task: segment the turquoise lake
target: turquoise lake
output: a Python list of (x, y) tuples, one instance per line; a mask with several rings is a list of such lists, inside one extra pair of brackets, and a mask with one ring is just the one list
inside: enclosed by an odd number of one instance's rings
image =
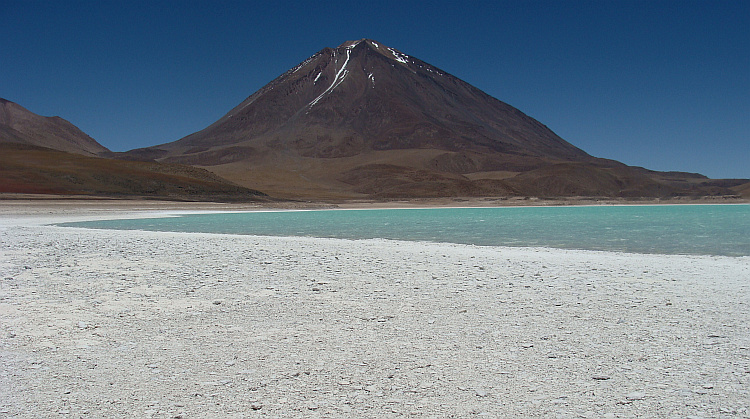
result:
[(639, 253), (750, 256), (750, 205), (655, 205), (647, 206), (528, 207), (346, 210), (245, 212), (241, 213), (199, 214), (163, 218), (98, 221), (58, 224), (66, 226), (106, 229), (217, 233), (247, 235), (327, 237), (351, 239), (381, 238), (398, 240), (444, 242), (491, 246), (547, 247), (571, 249), (618, 251)]

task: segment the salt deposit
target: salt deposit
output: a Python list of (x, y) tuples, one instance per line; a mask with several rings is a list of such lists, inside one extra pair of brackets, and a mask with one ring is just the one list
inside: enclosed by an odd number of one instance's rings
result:
[(642, 255), (542, 249), (524, 249), (368, 240), (253, 237), (125, 231), (101, 231), (43, 226), (39, 222), (93, 216), (4, 214), (0, 224), (0, 416), (32, 418), (58, 414), (91, 417), (469, 417), (483, 414), (490, 417), (748, 417), (750, 413), (750, 258)]

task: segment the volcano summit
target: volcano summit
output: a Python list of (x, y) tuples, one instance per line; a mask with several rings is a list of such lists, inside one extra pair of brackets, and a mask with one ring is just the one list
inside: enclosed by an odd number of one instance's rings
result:
[(536, 120), (459, 79), (427, 63), (370, 39), (362, 39), (323, 49), (257, 91), (209, 127), (174, 142), (127, 152), (124, 157), (201, 166), (241, 185), (260, 190), (281, 198), (366, 198), (533, 195), (538, 196), (661, 196), (694, 193), (705, 194), (708, 179), (699, 175), (655, 172), (593, 157), (569, 143)]

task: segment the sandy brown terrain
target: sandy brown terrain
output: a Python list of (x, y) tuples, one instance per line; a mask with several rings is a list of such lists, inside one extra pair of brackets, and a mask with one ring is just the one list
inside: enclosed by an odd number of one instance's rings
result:
[(193, 200), (258, 201), (266, 198), (261, 192), (236, 185), (208, 171), (188, 166), (117, 160), (88, 156), (24, 144), (0, 142), (0, 194), (16, 193), (45, 194), (50, 196), (83, 195), (91, 197), (106, 197), (155, 198), (179, 200)]

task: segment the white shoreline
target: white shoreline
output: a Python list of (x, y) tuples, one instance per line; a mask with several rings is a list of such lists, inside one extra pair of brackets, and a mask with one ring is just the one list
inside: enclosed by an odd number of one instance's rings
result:
[(438, 243), (226, 235), (220, 234), (98, 230), (40, 225), (49, 221), (186, 213), (181, 211), (84, 213), (0, 215), (0, 415), (28, 418), (60, 414), (97, 417), (399, 417), (403, 416), (576, 417), (749, 417), (750, 409), (750, 257), (658, 255), (538, 248), (489, 247)]

